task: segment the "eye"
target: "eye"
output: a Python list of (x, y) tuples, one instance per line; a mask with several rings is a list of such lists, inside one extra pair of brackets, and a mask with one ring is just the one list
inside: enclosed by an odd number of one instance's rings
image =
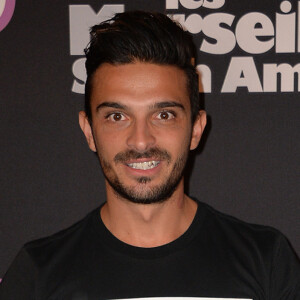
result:
[(163, 120), (169, 120), (175, 118), (175, 114), (172, 112), (167, 111), (163, 111), (158, 114), (158, 119)]
[(115, 112), (117, 113), (112, 113), (107, 116), (106, 118), (111, 121), (113, 122), (124, 121), (126, 119), (124, 115), (121, 113)]

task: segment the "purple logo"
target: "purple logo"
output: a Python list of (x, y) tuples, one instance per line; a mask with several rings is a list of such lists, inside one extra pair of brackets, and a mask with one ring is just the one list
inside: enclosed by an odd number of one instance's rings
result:
[(1, 31), (7, 26), (11, 19), (13, 15), (15, 7), (15, 4), (16, 0), (0, 0), (0, 31)]

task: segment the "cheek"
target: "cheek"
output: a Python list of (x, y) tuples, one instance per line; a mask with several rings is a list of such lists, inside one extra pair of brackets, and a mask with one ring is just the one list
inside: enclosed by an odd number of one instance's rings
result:
[(187, 148), (189, 148), (191, 136), (191, 132), (192, 131), (181, 128), (177, 128), (173, 130), (166, 132), (166, 134), (160, 136), (160, 140), (159, 142), (161, 146), (161, 147), (169, 149), (169, 152), (181, 152)]
[(98, 132), (96, 140), (96, 144), (98, 155), (100, 159), (109, 162), (113, 161), (114, 157), (120, 152), (124, 151), (124, 144), (124, 135), (120, 134), (120, 132), (105, 132), (101, 131), (103, 132)]
[(109, 130), (103, 125), (100, 126), (93, 129), (94, 134), (94, 138), (97, 145), (103, 149), (107, 147), (112, 147), (114, 146), (116, 141), (118, 140), (119, 136), (117, 131), (113, 131)]

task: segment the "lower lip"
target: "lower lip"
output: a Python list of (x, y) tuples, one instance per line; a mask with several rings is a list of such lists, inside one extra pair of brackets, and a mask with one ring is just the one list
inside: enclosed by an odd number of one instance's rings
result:
[(150, 176), (154, 175), (160, 170), (162, 162), (161, 161), (158, 165), (153, 168), (145, 170), (141, 169), (136, 169), (131, 167), (125, 164), (126, 170), (130, 171), (131, 174), (141, 176)]

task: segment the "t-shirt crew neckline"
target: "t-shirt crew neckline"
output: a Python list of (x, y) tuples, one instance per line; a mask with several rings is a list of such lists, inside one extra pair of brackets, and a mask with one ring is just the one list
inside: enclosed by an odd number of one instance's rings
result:
[(100, 234), (101, 243), (102, 243), (118, 252), (120, 252), (126, 255), (138, 258), (157, 258), (168, 255), (186, 247), (199, 235), (199, 231), (205, 218), (207, 214), (207, 211), (199, 201), (195, 201), (197, 204), (197, 208), (196, 213), (192, 222), (188, 229), (177, 239), (169, 243), (159, 246), (150, 248), (146, 248), (134, 246), (126, 243), (120, 240), (113, 235), (107, 228), (104, 224), (101, 218), (100, 213), (101, 208), (104, 204), (93, 212), (93, 224), (96, 231), (99, 236)]

